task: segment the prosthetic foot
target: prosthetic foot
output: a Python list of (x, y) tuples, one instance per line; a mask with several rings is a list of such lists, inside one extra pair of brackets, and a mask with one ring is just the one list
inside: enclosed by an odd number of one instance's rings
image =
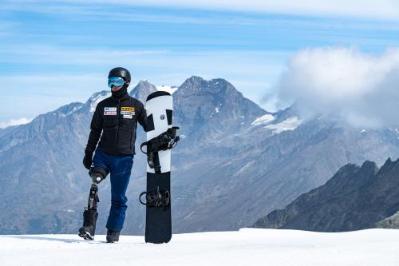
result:
[(92, 167), (89, 172), (90, 177), (91, 177), (93, 182), (90, 189), (89, 197), (88, 201), (88, 205), (85, 209), (83, 215), (83, 226), (79, 230), (78, 235), (86, 240), (93, 240), (95, 235), (96, 223), (98, 215), (97, 210), (97, 204), (99, 201), (97, 184), (98, 184), (107, 176), (108, 172), (101, 168)]
[(99, 201), (97, 193), (97, 186), (96, 184), (92, 184), (90, 191), (88, 203), (88, 207), (84, 210), (83, 217), (83, 225), (79, 230), (79, 236), (85, 239), (86, 240), (93, 240), (95, 235), (96, 223), (98, 215), (97, 210), (97, 204)]
[(98, 215), (97, 211), (95, 210), (85, 210), (83, 215), (84, 217), (84, 224), (79, 230), (79, 236), (85, 239), (86, 240), (94, 240), (95, 231), (96, 227), (96, 222)]

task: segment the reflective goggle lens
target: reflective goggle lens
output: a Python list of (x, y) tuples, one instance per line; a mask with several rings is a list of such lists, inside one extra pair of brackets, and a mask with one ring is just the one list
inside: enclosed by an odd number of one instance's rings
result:
[(110, 88), (115, 87), (120, 87), (124, 85), (125, 84), (125, 80), (123, 78), (119, 77), (110, 77), (108, 80), (108, 85)]

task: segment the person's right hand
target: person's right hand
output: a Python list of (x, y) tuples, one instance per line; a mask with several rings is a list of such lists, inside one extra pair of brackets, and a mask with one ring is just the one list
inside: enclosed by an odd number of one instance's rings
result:
[(85, 155), (83, 159), (83, 164), (85, 168), (89, 170), (92, 164), (92, 153), (88, 152), (85, 152)]

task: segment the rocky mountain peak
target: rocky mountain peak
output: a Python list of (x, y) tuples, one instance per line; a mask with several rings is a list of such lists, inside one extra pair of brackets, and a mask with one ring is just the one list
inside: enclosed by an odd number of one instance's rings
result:
[(111, 96), (111, 92), (106, 90), (102, 90), (104, 91), (97, 92), (92, 95), (87, 101), (85, 105), (89, 107), (90, 112), (94, 112), (96, 107), (99, 102), (106, 98)]
[(243, 97), (241, 93), (230, 83), (224, 79), (220, 78), (208, 80), (203, 79), (202, 77), (196, 76), (192, 76), (183, 82), (179, 89), (178, 94), (183, 95), (193, 95), (212, 94), (226, 97), (227, 98), (232, 95), (239, 97)]
[(377, 173), (379, 169), (376, 163), (372, 161), (366, 160), (368, 161), (365, 161), (362, 165), (360, 169), (361, 172), (365, 172), (375, 174)]
[(392, 161), (390, 157), (385, 161), (385, 162), (383, 166), (380, 169), (380, 173), (382, 173), (389, 172), (392, 168), (397, 167), (399, 167), (399, 159), (395, 161)]
[(206, 87), (207, 81), (202, 78), (203, 77), (195, 76), (191, 76), (191, 77), (187, 79), (181, 84), (180, 88), (185, 88), (185, 90), (194, 89), (194, 90), (197, 89)]
[(145, 103), (145, 101), (148, 95), (153, 92), (157, 91), (157, 87), (146, 80), (140, 80), (137, 85), (133, 88), (129, 94), (133, 97), (139, 100), (143, 103)]
[(254, 119), (266, 113), (263, 109), (245, 97), (230, 83), (223, 79), (218, 79), (206, 80), (197, 76), (193, 76), (184, 81), (183, 83), (174, 94), (174, 101), (178, 122), (185, 125), (184, 129), (184, 134), (195, 135), (201, 134), (205, 131), (210, 135), (217, 132), (225, 134), (236, 132), (241, 128), (250, 125)]

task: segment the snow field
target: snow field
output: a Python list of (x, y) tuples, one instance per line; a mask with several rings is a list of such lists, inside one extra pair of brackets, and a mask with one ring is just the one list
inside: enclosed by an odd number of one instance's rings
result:
[(143, 236), (130, 236), (122, 235), (119, 243), (106, 244), (104, 235), (97, 235), (95, 241), (85, 241), (74, 235), (59, 234), (55, 235), (6, 235), (0, 236), (0, 266), (6, 266), (16, 265), (20, 266), (29, 265), (51, 266), (78, 265), (92, 266), (131, 265), (188, 265), (192, 266), (203, 265), (291, 265), (324, 265), (354, 265), (358, 266), (373, 265), (399, 265), (399, 230), (381, 229), (374, 229), (341, 233), (321, 233), (291, 230), (261, 229), (243, 229), (233, 232), (215, 232), (180, 234), (174, 234), (171, 243), (158, 245), (145, 243)]

